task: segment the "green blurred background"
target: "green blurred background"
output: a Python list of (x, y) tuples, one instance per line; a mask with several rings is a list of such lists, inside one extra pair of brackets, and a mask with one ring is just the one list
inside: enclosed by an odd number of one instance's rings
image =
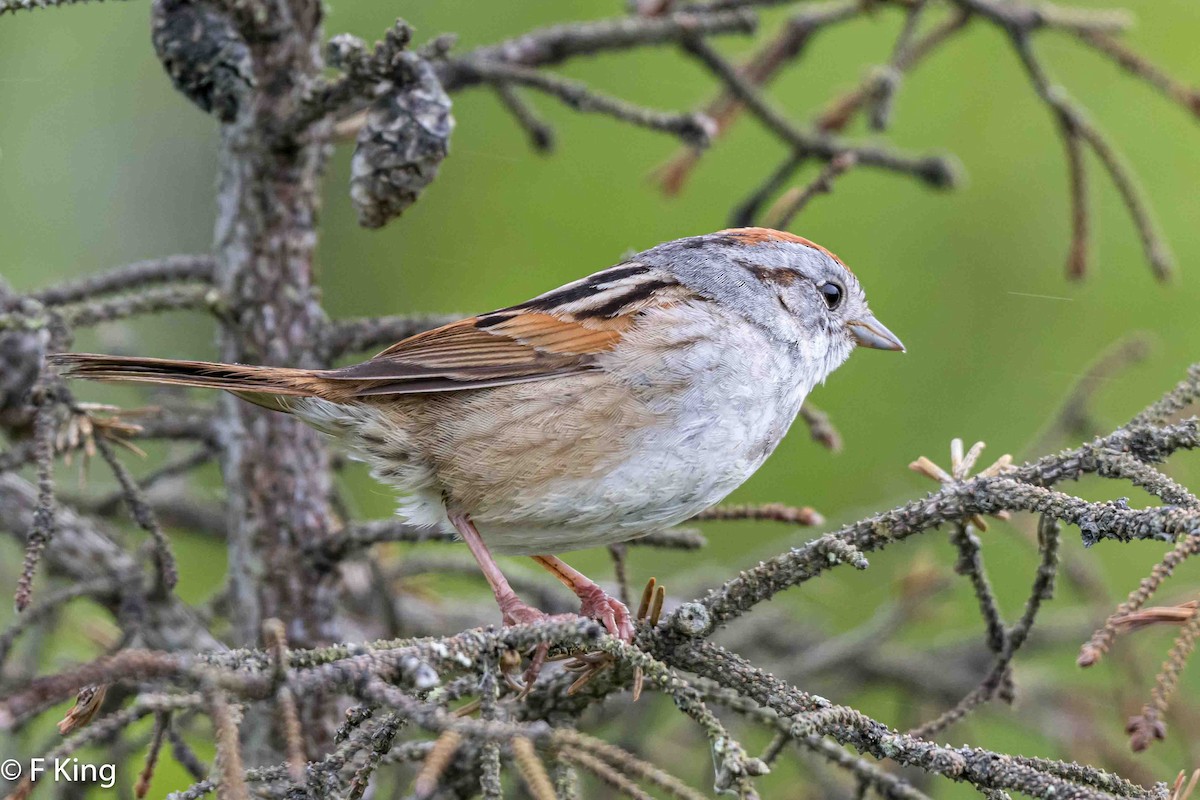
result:
[[(1149, 360), (1107, 381), (1095, 401), (1098, 418), (1113, 426), (1159, 395), (1200, 355), (1200, 133), (1195, 118), (1065, 36), (1047, 33), (1035, 39), (1056, 77), (1112, 137), (1141, 177), (1180, 268), (1167, 286), (1154, 282), (1120, 198), (1092, 158), (1093, 273), (1081, 284), (1063, 278), (1068, 226), (1064, 157), (1050, 114), (1036, 99), (1002, 35), (978, 21), (904, 81), (887, 141), (915, 152), (946, 151), (960, 158), (969, 177), (956, 191), (936, 192), (895, 174), (859, 168), (810, 205), (791, 229), (836, 251), (862, 277), (876, 312), (908, 345), (909, 354), (857, 353), (812, 399), (832, 415), (846, 442), (841, 455), (821, 451), (798, 426), (765, 467), (730, 500), (814, 505), (835, 525), (916, 496), (932, 487), (905, 466), (919, 454), (944, 464), (951, 437), (988, 441), (984, 464), (1004, 452), (1022, 457), (1092, 359), (1129, 331), (1146, 330), (1155, 342)], [(670, 137), (571, 112), (539, 96), (533, 102), (558, 130), (558, 150), (553, 156), (537, 156), (489, 91), (456, 94), (452, 154), (419, 204), (380, 232), (358, 229), (347, 195), (349, 147), (336, 150), (326, 183), (319, 265), (325, 304), (332, 316), (480, 311), (517, 302), (661, 241), (725, 227), (729, 212), (784, 156), (783, 148), (747, 117), (705, 155), (682, 197), (666, 199), (647, 176), (678, 148)], [(146, 2), (88, 6), (0, 18), (0, 275), (21, 290), (143, 258), (207, 250), (212, 236), (216, 125), (172, 90), (150, 47)], [(358, 1), (330, 3), (327, 33), (350, 32), (372, 41), (400, 15), (424, 38), (452, 30), (464, 49), (552, 23), (621, 13), (619, 2)], [(818, 36), (801, 61), (775, 82), (771, 94), (801, 121), (887, 58), (903, 15), (884, 9)], [(663, 109), (693, 109), (712, 96), (712, 80), (695, 63), (668, 47), (571, 62), (561, 73), (629, 99)], [(942, 533), (873, 556), (868, 573), (838, 572), (785, 599), (809, 620), (839, 632), (869, 617), (916, 558), (953, 561)], [(637, 550), (631, 577), (711, 581), (813, 535), (784, 527), (705, 525), (711, 547), (696, 555)], [(1127, 41), (1188, 84), (1200, 81), (1200, 6), (1188, 0), (1130, 3), (1140, 20)], [(212, 325), (198, 316), (177, 316), (103, 329), (76, 344), (163, 356), (212, 357)], [(951, 732), (951, 740), (1040, 755), (1072, 755), (1021, 726), (1019, 707), (991, 712)], [(1073, 528), (1066, 538), (1067, 557), (1101, 564), (1115, 600), (1125, 594), (1165, 549), (1162, 544), (1103, 544), (1084, 554)], [(997, 524), (984, 540), (994, 578), (1010, 616), (1019, 613), (1033, 557), (1014, 527)], [(972, 597), (960, 581), (937, 599), (908, 641), (935, 643), (981, 635)], [(201, 600), (218, 589), (224, 569), (221, 546), (180, 536), (185, 597)], [(1177, 734), (1143, 762), (1163, 780), (1198, 760), (1200, 747)], [(392, 496), (356, 469), (347, 480), (359, 516), (390, 515)], [(1051, 675), (1071, 685), (1079, 681), (1071, 650), (1018, 668), (1017, 676)], [(1145, 686), (1169, 644), (1170, 632), (1150, 632), (1122, 645), (1144, 652)], [(841, 697), (897, 725), (903, 712), (894, 696)], [(1170, 467), (1173, 475), (1197, 487), (1200, 469), (1186, 454)], [(607, 555), (597, 550), (570, 559), (584, 569), (607, 575)], [(1086, 484), (1078, 489), (1091, 498), (1135, 493), (1125, 486)], [(1101, 716), (1117, 735), (1131, 709), (1114, 707)], [(719, 41), (726, 53), (747, 52), (751, 38), (732, 36)], [(135, 395), (88, 388), (81, 395), (134, 402)], [(765, 14), (759, 39), (784, 20), (779, 11)], [(1186, 600), (1187, 572), (1165, 594)], [(687, 777), (705, 786), (705, 763)], [(78, 659), (95, 650), (76, 646), (65, 653)], [(1071, 608), (1069, 592), (1055, 608)]]

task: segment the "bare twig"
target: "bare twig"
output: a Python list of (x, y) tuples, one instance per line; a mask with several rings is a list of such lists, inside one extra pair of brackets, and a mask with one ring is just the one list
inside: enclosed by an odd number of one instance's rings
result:
[(843, 443), (839, 433), (832, 423), (827, 413), (809, 402), (805, 402), (800, 411), (800, 417), (808, 427), (811, 438), (832, 452), (836, 453), (842, 450)]
[(555, 138), (553, 128), (539, 117), (526, 101), (522, 98), (512, 86), (507, 83), (496, 83), (494, 89), (501, 103), (528, 137), (532, 148), (539, 153), (550, 153), (554, 150)]
[(178, 572), (177, 565), (168, 540), (157, 520), (156, 516), (146, 501), (137, 485), (116, 455), (112, 447), (104, 437), (97, 437), (96, 442), (97, 449), (116, 477), (131, 515), (136, 523), (151, 536), (154, 545), (156, 573), (159, 587), (158, 591), (168, 593), (173, 590), (178, 580)]
[(477, 60), (457, 62), (457, 72), (470, 79), (501, 85), (519, 85), (545, 93), (560, 100), (573, 110), (603, 114), (632, 125), (673, 134), (693, 146), (706, 146), (715, 127), (710, 119), (699, 114), (664, 112), (639, 106), (592, 90), (582, 84), (535, 69), (521, 66)]
[(166, 739), (166, 734), (170, 724), (171, 716), (169, 712), (160, 712), (155, 715), (155, 722), (150, 744), (143, 767), (134, 788), (134, 794), (139, 800), (149, 793), (161, 749)]
[(797, 152), (828, 161), (843, 153), (853, 153), (860, 165), (888, 169), (910, 175), (936, 188), (950, 188), (958, 180), (952, 162), (938, 156), (912, 157), (881, 147), (865, 145), (853, 145), (824, 133), (806, 133), (795, 126), (777, 109), (740, 73), (709, 44), (698, 38), (691, 38), (685, 43), (686, 48), (717, 77), (724, 82), (753, 115), (759, 119), (767, 128)]
[(536, 30), (514, 39), (476, 49), (457, 59), (451, 59), (439, 68), (443, 84), (450, 92), (481, 82), (483, 76), (459, 73), (459, 64), (481, 61), (531, 67), (550, 66), (572, 58), (645, 46), (678, 42), (688, 37), (728, 33), (749, 33), (755, 28), (756, 18), (750, 11), (740, 9), (695, 13), (678, 13), (652, 18), (622, 18), (586, 23), (567, 24)]
[(1172, 77), (1140, 54), (1131, 49), (1107, 32), (1090, 29), (1082, 29), (1075, 32), (1079, 39), (1107, 57), (1122, 68), (1156, 88), (1165, 96), (1195, 115), (1200, 115), (1200, 91), (1186, 85)]
[(756, 506), (716, 506), (696, 515), (692, 520), (765, 520), (805, 526), (818, 526), (824, 523), (824, 518), (811, 507), (793, 507), (774, 503)]
[[(800, 58), (815, 34), (831, 25), (850, 19), (863, 12), (865, 6), (856, 0), (840, 1), (809, 5), (790, 18), (777, 35), (765, 44), (739, 68), (748, 82), (755, 86), (765, 86), (785, 67)], [(702, 149), (688, 148), (683, 150), (655, 172), (665, 192), (670, 195), (678, 194), (702, 155)], [(730, 129), (744, 109), (744, 105), (728, 87), (722, 87), (721, 93), (704, 107), (704, 113), (716, 122), (716, 136), (722, 135)]]
[(903, 74), (902, 66), (909, 57), (920, 21), (927, 5), (927, 0), (915, 0), (907, 12), (904, 24), (894, 45), (890, 62), (878, 72), (876, 79), (876, 91), (871, 100), (869, 122), (872, 129), (878, 131), (886, 130), (889, 126), (895, 99)]
[(767, 227), (783, 230), (787, 229), (798, 214), (819, 194), (832, 192), (833, 182), (855, 165), (857, 158), (854, 153), (845, 153), (832, 158), (818, 176), (803, 188), (795, 188), (785, 193), (767, 213), (765, 223)]
[(73, 327), (85, 327), (122, 320), (130, 317), (181, 310), (213, 310), (216, 302), (216, 295), (211, 287), (201, 286), (172, 286), (148, 288), (140, 293), (106, 300), (97, 300), (62, 306), (60, 312), (65, 323)]
[(21, 11), (58, 7), (86, 3), (92, 0), (0, 0), (0, 16)]
[(164, 258), (138, 262), (33, 292), (29, 296), (49, 306), (89, 301), (103, 295), (142, 289), (151, 285), (189, 281), (210, 282), (214, 273), (215, 265), (213, 258), (207, 255), (176, 255)]
[(1130, 735), (1130, 746), (1135, 751), (1145, 750), (1154, 740), (1165, 738), (1165, 723), (1162, 718), (1176, 689), (1180, 675), (1195, 647), (1197, 638), (1200, 633), (1200, 610), (1193, 609), (1190, 617), (1185, 623), (1157, 677), (1150, 702), (1143, 707), (1141, 714), (1130, 720), (1127, 730)]
[[(1088, 144), (1104, 166), (1121, 196), (1141, 238), (1147, 259), (1156, 277), (1162, 280), (1169, 278), (1173, 268), (1173, 259), (1160, 234), (1135, 176), (1108, 140), (1084, 115), (1062, 90), (1052, 84), (1031, 46), (1028, 35), (1023, 29), (1017, 28), (1010, 34), (1013, 46), (1041, 98), (1055, 113), (1069, 142), (1074, 137), (1079, 137)], [(1080, 176), (1074, 175), (1073, 185), (1079, 184)], [(1075, 214), (1085, 213), (1076, 205)], [(1073, 169), (1076, 156), (1071, 154)]]

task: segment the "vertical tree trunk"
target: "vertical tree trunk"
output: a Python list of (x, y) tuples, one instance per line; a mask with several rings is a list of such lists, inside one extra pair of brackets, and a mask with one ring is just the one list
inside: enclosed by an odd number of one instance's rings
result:
[[(233, 120), (222, 129), (214, 251), (219, 263), (218, 282), (230, 309), (221, 337), (221, 358), (229, 361), (297, 366), (318, 366), (318, 343), (326, 319), (315, 296), (313, 271), (320, 178), (327, 145), (320, 126), (303, 141), (280, 141), (275, 133), (294, 108), (302, 85), (320, 72), (320, 4), (314, 0), (291, 0), (285, 4), (292, 19), (270, 20), (249, 43), (256, 83)], [(224, 434), (223, 476), (228, 500), (229, 578), (237, 640), (246, 646), (259, 642), (263, 619), (281, 618), (292, 646), (312, 646), (333, 641), (334, 583), (300, 555), (301, 550), (331, 534), (329, 457), (317, 433), (290, 416), (261, 409), (230, 397), (225, 400), (228, 426)], [(318, 744), (327, 702), (311, 697), (303, 710), (310, 746)], [(260, 734), (258, 753), (266, 751)]]

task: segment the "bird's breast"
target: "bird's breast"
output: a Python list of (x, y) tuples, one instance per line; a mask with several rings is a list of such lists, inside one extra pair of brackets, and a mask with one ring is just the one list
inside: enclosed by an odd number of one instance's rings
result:
[(661, 324), (640, 326), (622, 341), (624, 350), (612, 353), (610, 370), (616, 380), (633, 387), (638, 398), (654, 413), (656, 422), (640, 432), (627, 470), (645, 480), (653, 482), (681, 505), (697, 511), (720, 500), (754, 473), (785, 436), (811, 386), (804, 378), (795, 354), (740, 318), (730, 317), (714, 304), (701, 304), (663, 309)]

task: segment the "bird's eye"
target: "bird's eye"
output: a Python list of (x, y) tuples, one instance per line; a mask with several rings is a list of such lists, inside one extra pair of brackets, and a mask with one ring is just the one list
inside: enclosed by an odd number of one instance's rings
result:
[(825, 282), (818, 287), (829, 309), (834, 310), (840, 305), (843, 299), (844, 293), (843, 289), (837, 284), (832, 282)]

